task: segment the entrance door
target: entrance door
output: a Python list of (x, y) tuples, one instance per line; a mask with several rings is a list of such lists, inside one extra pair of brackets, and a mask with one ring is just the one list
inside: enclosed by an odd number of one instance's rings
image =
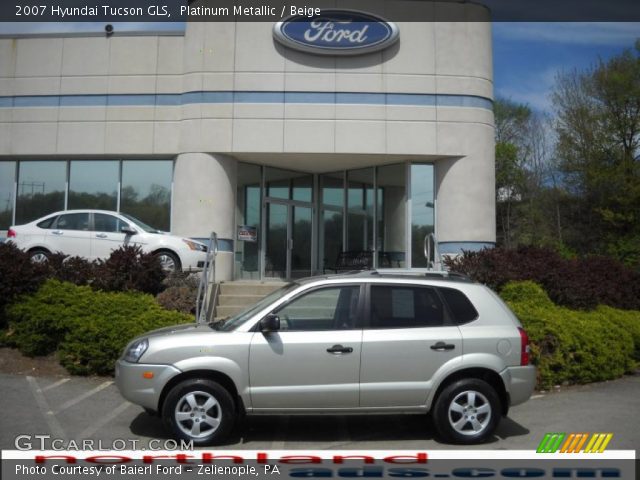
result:
[(311, 275), (312, 241), (312, 207), (296, 203), (283, 201), (267, 201), (266, 210), (265, 267), (264, 277), (287, 279), (299, 278)]

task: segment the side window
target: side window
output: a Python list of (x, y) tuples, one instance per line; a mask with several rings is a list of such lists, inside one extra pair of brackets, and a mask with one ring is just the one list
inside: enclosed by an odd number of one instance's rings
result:
[(350, 329), (355, 328), (360, 288), (359, 286), (343, 286), (318, 289), (298, 297), (274, 312), (280, 317), (281, 330), (302, 331), (309, 331), (343, 329)]
[(456, 289), (448, 288), (439, 288), (440, 292), (445, 300), (453, 316), (454, 322), (457, 324), (461, 324), (470, 322), (474, 320), (478, 317), (478, 313), (474, 306), (464, 293)]
[(126, 226), (125, 222), (116, 217), (112, 215), (98, 213), (94, 213), (94, 230), (99, 232), (116, 233), (120, 233), (120, 229), (124, 226)]
[(44, 229), (51, 229), (53, 224), (57, 217), (58, 216), (53, 216), (42, 221), (37, 224), (38, 227)]
[(425, 287), (408, 287), (387, 285), (389, 286), (371, 286), (371, 305), (370, 328), (378, 329), (435, 327), (444, 325), (444, 312), (443, 305), (437, 293), (433, 288)]
[(58, 229), (69, 230), (74, 230), (89, 231), (89, 213), (74, 213), (72, 214), (64, 214), (59, 216), (56, 223), (54, 228)]

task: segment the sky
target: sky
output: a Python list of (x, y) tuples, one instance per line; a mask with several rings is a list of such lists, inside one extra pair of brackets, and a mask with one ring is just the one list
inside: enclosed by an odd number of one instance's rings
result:
[(574, 69), (583, 70), (595, 64), (599, 58), (606, 59), (619, 53), (626, 48), (633, 48), (636, 39), (640, 38), (640, 23), (493, 23), (494, 88), (496, 96), (527, 104), (536, 111), (553, 113), (553, 107), (549, 98), (557, 73)]

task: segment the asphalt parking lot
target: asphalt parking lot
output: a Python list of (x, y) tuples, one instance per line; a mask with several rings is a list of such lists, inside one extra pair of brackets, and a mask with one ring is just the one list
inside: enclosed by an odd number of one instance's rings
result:
[[(148, 448), (150, 440), (167, 438), (160, 420), (145, 413), (141, 408), (126, 401), (120, 396), (112, 379), (68, 377), (56, 378), (0, 374), (0, 449), (15, 449), (15, 438), (19, 435), (43, 435), (79, 442), (85, 439), (101, 440), (104, 448), (110, 448), (115, 439), (136, 440), (138, 448)], [(480, 449), (535, 449), (546, 432), (610, 432), (614, 434), (608, 449), (637, 449), (640, 441), (640, 374), (613, 381), (569, 388), (545, 394), (536, 394), (529, 402), (511, 409), (509, 418), (503, 419), (494, 438), (487, 444), (472, 447)], [(240, 423), (228, 444), (217, 448), (238, 449), (438, 449), (463, 448), (439, 443), (433, 436), (433, 430), (426, 416), (317, 416), (247, 417)]]

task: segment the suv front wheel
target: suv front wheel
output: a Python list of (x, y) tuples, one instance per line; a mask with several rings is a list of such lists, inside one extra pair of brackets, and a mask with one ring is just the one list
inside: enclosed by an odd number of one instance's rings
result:
[(191, 379), (180, 383), (171, 389), (164, 403), (162, 415), (166, 428), (174, 433), (176, 437), (189, 441), (193, 441), (194, 445), (208, 445), (221, 442), (227, 437), (233, 426), (236, 415), (234, 401), (226, 389), (214, 381), (203, 379)]
[(501, 413), (499, 397), (493, 387), (486, 382), (479, 379), (470, 378), (457, 381), (446, 387), (437, 398), (433, 411), (433, 420), (436, 428), (441, 437), (445, 440), (463, 444), (470, 444), (479, 443), (487, 439), (494, 431), (499, 421)]

